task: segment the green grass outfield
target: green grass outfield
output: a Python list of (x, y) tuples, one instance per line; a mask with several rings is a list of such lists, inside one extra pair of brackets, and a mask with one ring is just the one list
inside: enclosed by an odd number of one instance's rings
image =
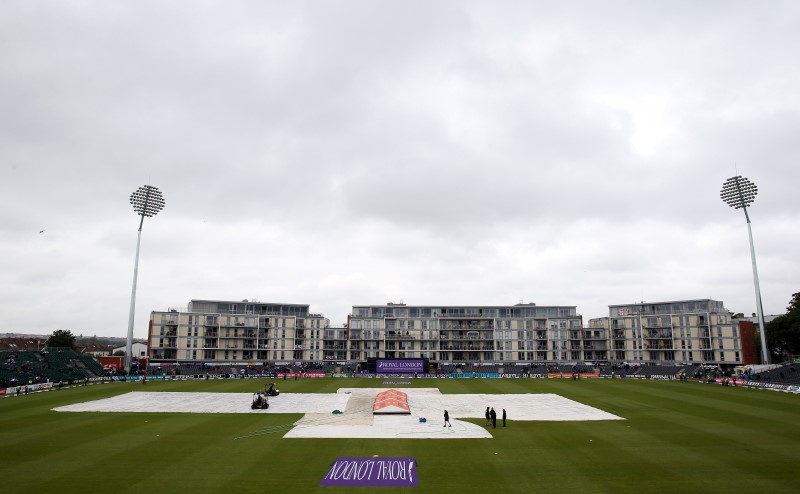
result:
[[(415, 457), (418, 463), (419, 493), (603, 493), (698, 492), (777, 493), (800, 492), (800, 396), (769, 391), (678, 381), (519, 379), (412, 379), (415, 387), (437, 387), (444, 393), (555, 393), (628, 419), (621, 421), (559, 422), (516, 422), (510, 416), (509, 427), (493, 429), (494, 439), (282, 439), (283, 431), (301, 415), (140, 413), (68, 413), (51, 411), (54, 407), (113, 396), (131, 391), (250, 392), (262, 389), (266, 380), (188, 381), (105, 384), (0, 399), (0, 490), (10, 493), (45, 492), (64, 494), (75, 492), (154, 493), (235, 493), (388, 492), (411, 488), (319, 487), (320, 481), (336, 457)], [(281, 392), (332, 392), (341, 387), (381, 387), (381, 379), (334, 379), (280, 380)], [(245, 436), (268, 427), (276, 427), (280, 433)]]

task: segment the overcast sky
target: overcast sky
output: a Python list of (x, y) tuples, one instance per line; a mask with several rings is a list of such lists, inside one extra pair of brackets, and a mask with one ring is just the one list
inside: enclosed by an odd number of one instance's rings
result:
[(75, 335), (126, 335), (139, 219), (129, 203), (130, 194), (146, 183), (161, 189), (166, 209), (143, 224), (134, 336), (145, 337), (151, 310), (184, 309), (191, 299), (305, 303), (341, 325), (354, 305), (400, 302), (421, 305), (574, 305), (585, 320), (608, 315), (608, 304), (713, 298), (735, 312), (756, 312), (745, 215), (720, 201), (722, 183), (737, 172), (757, 184), (760, 192), (750, 210), (765, 314), (783, 314), (793, 293), (800, 291), (800, 3), (793, 1), (563, 1), (290, 1), (2, 1), (0, 11), (0, 332), (42, 333), (69, 328)]

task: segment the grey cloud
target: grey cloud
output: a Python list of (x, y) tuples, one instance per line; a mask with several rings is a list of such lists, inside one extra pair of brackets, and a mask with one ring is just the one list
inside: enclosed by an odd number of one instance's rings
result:
[[(714, 296), (743, 311), (753, 302), (743, 219), (718, 199), (721, 183), (738, 170), (758, 184), (760, 193), (752, 210), (757, 247), (763, 258), (765, 305), (783, 309), (799, 270), (792, 248), (798, 205), (792, 186), (797, 181), (798, 75), (791, 62), (799, 57), (798, 8), (793, 2), (774, 2), (769, 9), (747, 2), (676, 2), (660, 5), (624, 2), (553, 4), (530, 2), (283, 3), (277, 2), (92, 4), (9, 2), (0, 17), (0, 139), (0, 266), (8, 314), (24, 306), (38, 316), (8, 320), (9, 330), (89, 320), (94, 299), (114, 315), (92, 324), (118, 335), (126, 319), (137, 222), (127, 198), (142, 183), (160, 187), (167, 202), (165, 210), (144, 225), (137, 329), (151, 311), (197, 298), (268, 298), (310, 303), (341, 323), (351, 304), (405, 300), (420, 303), (511, 303), (523, 298), (542, 303), (576, 304), (586, 317), (603, 315), (604, 305), (642, 299)], [(42, 310), (41, 297), (53, 299), (53, 311)]]

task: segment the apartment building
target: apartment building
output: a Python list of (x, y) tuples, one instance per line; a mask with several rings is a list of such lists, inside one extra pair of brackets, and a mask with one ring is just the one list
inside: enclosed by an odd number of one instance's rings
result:
[(148, 354), (152, 362), (180, 362), (245, 364), (254, 362), (273, 361), (319, 361), (323, 359), (322, 350), (325, 329), (329, 327), (329, 321), (321, 314), (311, 313), (307, 304), (265, 303), (245, 300), (237, 301), (191, 300), (186, 311), (170, 310), (163, 312), (153, 311), (150, 318)]
[(607, 332), (602, 328), (584, 329), (575, 306), (538, 306), (532, 303), (500, 306), (424, 306), (391, 303), (383, 305), (354, 305), (348, 321), (348, 332), (331, 344), (334, 351), (325, 356), (337, 360), (365, 361), (369, 358), (428, 358), (430, 362), (449, 363), (467, 362), (476, 363), (521, 363), (596, 360), (605, 360), (607, 356)]
[(609, 360), (633, 362), (738, 364), (743, 363), (742, 342), (739, 327), (721, 301), (701, 299), (650, 303), (609, 305), (609, 317), (589, 320), (589, 327), (607, 329), (609, 337)]
[(346, 327), (334, 329), (323, 315), (311, 313), (307, 304), (266, 303), (241, 301), (191, 300), (187, 310), (154, 311), (151, 315), (148, 354), (152, 362), (203, 363), (321, 362), (326, 361), (359, 363), (371, 358), (427, 358), (431, 363), (447, 364), (460, 362), (519, 364), (588, 362), (689, 363), (742, 364), (743, 358), (741, 329), (720, 301), (701, 299), (667, 302), (609, 305), (609, 317), (590, 319), (585, 328), (575, 306), (541, 306), (531, 303), (497, 306), (408, 305), (403, 303), (353, 306)]

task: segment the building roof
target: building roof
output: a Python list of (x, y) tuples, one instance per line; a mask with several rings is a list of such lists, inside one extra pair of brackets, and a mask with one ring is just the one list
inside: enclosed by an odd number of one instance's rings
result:
[(44, 349), (48, 337), (44, 336), (39, 338), (30, 336), (24, 337), (10, 337), (0, 338), (0, 351), (36, 351)]

